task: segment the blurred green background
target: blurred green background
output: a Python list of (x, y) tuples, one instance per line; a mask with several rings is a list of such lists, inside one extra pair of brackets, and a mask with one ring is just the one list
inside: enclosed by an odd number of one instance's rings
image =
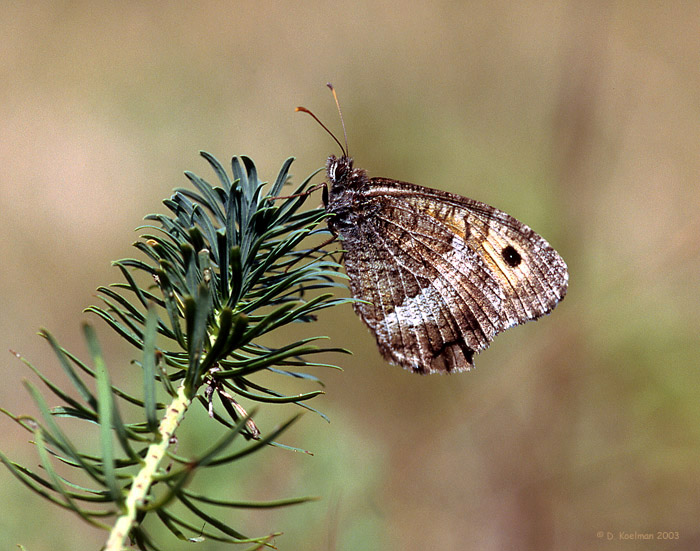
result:
[[(57, 363), (34, 330), (45, 325), (71, 350), (86, 358), (79, 327), (96, 287), (121, 278), (108, 262), (132, 254), (133, 229), (176, 187), (188, 184), (181, 173), (188, 168), (212, 181), (213, 176), (197, 152), (204, 148), (226, 163), (232, 154), (250, 154), (264, 179), (272, 179), (287, 155), (299, 158), (293, 167), (296, 183), (338, 151), (328, 135), (293, 107), (304, 104), (337, 131), (339, 124), (326, 81), (335, 83), (343, 106), (351, 154), (372, 175), (397, 178), (466, 195), (506, 210), (546, 237), (569, 263), (570, 294), (551, 316), (503, 334), (477, 360), (477, 371), (453, 376), (418, 377), (382, 361), (368, 332), (348, 307), (325, 313), (316, 327), (303, 327), (306, 336), (325, 332), (356, 355), (338, 358), (345, 372), (321, 372), (328, 394), (314, 403), (331, 417), (331, 424), (307, 414), (283, 440), (312, 450), (314, 457), (272, 449), (245, 464), (217, 489), (229, 498), (254, 500), (313, 494), (324, 499), (301, 507), (231, 516), (232, 525), (254, 535), (281, 529), (280, 550), (571, 549), (700, 549), (700, 275), (700, 10), (696, 2), (371, 2), (3, 3), (0, 19), (0, 217), (0, 348), (20, 351), (49, 373), (56, 373)], [(98, 549), (106, 536), (27, 492), (5, 469), (0, 469), (0, 539), (5, 550), (20, 542), (30, 550)], [(1, 367), (0, 405), (18, 413), (35, 411), (20, 383), (29, 372), (7, 353)], [(25, 433), (3, 418), (0, 447), (17, 461), (39, 463)], [(134, 376), (131, 351), (97, 323), (116, 378)], [(618, 538), (633, 533), (677, 532), (679, 539), (629, 542)]]

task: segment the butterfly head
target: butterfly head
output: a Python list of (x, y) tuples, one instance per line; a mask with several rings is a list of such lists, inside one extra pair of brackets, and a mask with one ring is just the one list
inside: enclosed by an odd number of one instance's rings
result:
[(338, 157), (334, 155), (330, 155), (327, 160), (326, 166), (327, 176), (330, 182), (334, 184), (343, 183), (348, 180), (348, 176), (353, 172), (353, 159), (345, 155)]
[(366, 171), (362, 169), (357, 169), (353, 168), (353, 159), (345, 154), (338, 158), (334, 155), (330, 155), (327, 160), (326, 167), (327, 177), (334, 187), (359, 187), (366, 182), (367, 178)]

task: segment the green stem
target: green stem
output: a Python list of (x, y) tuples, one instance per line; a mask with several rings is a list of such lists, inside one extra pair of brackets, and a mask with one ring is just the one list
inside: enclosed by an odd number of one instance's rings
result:
[(132, 528), (138, 512), (139, 506), (144, 503), (154, 478), (170, 444), (175, 432), (192, 401), (186, 395), (184, 386), (179, 386), (177, 394), (168, 408), (159, 426), (160, 441), (150, 445), (142, 468), (134, 479), (125, 503), (125, 510), (123, 515), (118, 518), (111, 531), (105, 547), (105, 551), (121, 551), (126, 548), (126, 540)]

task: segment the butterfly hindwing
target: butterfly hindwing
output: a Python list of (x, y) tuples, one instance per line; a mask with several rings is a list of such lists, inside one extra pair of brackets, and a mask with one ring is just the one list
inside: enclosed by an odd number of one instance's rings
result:
[[(372, 232), (372, 237), (359, 246), (359, 242), (350, 239), (345, 242), (345, 263), (353, 296), (364, 300), (355, 304), (355, 310), (375, 334), (381, 352), (388, 360), (418, 372), (449, 371), (462, 369), (471, 364), (473, 350), (463, 345), (462, 333), (444, 295), (456, 298), (456, 294), (446, 289), (441, 293), (430, 278), (419, 274), (425, 267), (396, 246), (397, 242), (389, 236), (378, 236), (376, 232)], [(364, 226), (362, 230), (372, 230), (371, 226)]]

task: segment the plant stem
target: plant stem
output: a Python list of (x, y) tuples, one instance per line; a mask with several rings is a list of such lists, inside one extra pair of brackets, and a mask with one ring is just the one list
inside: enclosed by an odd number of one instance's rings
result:
[(111, 531), (105, 547), (105, 551), (122, 551), (125, 547), (127, 538), (132, 528), (138, 512), (139, 506), (144, 503), (156, 473), (178, 426), (192, 401), (187, 396), (183, 385), (178, 388), (177, 394), (168, 408), (159, 426), (160, 440), (150, 445), (142, 468), (134, 479), (130, 490), (125, 502), (125, 510), (123, 515), (118, 518)]

